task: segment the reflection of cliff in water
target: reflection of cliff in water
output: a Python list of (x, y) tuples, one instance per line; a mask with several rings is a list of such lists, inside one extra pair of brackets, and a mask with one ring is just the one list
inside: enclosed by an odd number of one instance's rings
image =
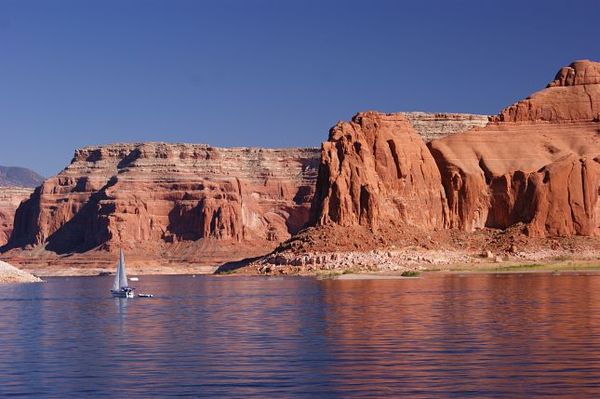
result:
[(516, 275), (428, 275), (415, 279), (385, 280), (318, 280), (310, 278), (287, 278), (143, 276), (143, 289), (158, 294), (154, 299), (113, 299), (108, 295), (112, 277), (72, 278), (49, 278), (47, 284), (4, 286), (0, 293), (0, 337), (2, 341), (0, 369), (11, 371), (0, 379), (0, 396), (17, 395), (31, 397), (40, 392), (52, 397), (108, 396), (117, 390), (124, 396), (189, 396), (262, 398), (267, 397), (408, 397), (413, 398), (488, 397), (598, 397), (600, 358), (600, 276), (529, 274)]
[(388, 280), (338, 281), (322, 281), (326, 317), (324, 337), (330, 346), (335, 346), (337, 355), (332, 369), (327, 371), (333, 377), (340, 376), (337, 386), (359, 390), (374, 386), (387, 387), (393, 392), (427, 393), (436, 397), (456, 388), (454, 377), (461, 380), (460, 392), (482, 392), (482, 388), (512, 393), (517, 398), (524, 388), (512, 379), (525, 377), (531, 390), (549, 384), (548, 373), (560, 373), (561, 377), (552, 380), (551, 384), (557, 388), (581, 384), (590, 374), (576, 371), (591, 367), (588, 356), (575, 352), (584, 342), (595, 348), (600, 346), (600, 321), (596, 316), (600, 310), (600, 280), (589, 276), (558, 277), (547, 274), (518, 275), (514, 274), (463, 276), (454, 274), (409, 281)]

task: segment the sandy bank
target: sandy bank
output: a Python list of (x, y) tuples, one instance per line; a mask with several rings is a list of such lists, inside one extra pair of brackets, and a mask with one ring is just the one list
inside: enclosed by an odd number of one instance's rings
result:
[(551, 262), (542, 264), (536, 263), (512, 263), (503, 265), (491, 264), (480, 264), (475, 267), (465, 267), (465, 265), (452, 265), (444, 270), (436, 269), (423, 269), (423, 271), (414, 271), (412, 276), (406, 276), (399, 272), (384, 272), (350, 273), (346, 271), (339, 273), (324, 273), (317, 276), (323, 279), (346, 280), (382, 280), (411, 279), (421, 277), (430, 274), (513, 274), (536, 273), (546, 273), (561, 274), (566, 273), (589, 274), (600, 274), (600, 260), (595, 261), (587, 260), (580, 260), (578, 261), (573, 261)]
[(24, 271), (20, 270), (13, 266), (5, 262), (0, 261), (0, 283), (19, 283), (38, 282), (42, 282), (41, 279), (31, 274)]

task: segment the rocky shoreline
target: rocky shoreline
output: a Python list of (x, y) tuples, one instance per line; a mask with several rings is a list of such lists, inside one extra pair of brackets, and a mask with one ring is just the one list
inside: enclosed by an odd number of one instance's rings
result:
[(560, 250), (526, 251), (509, 254), (487, 251), (483, 253), (472, 253), (460, 250), (431, 250), (425, 251), (413, 248), (397, 250), (374, 250), (366, 252), (322, 252), (301, 254), (285, 253), (271, 254), (238, 270), (232, 269), (228, 271), (224, 268), (220, 273), (231, 273), (269, 275), (303, 275), (344, 274), (350, 273), (361, 274), (377, 273), (377, 274), (413, 272), (477, 271), (488, 270), (519, 269), (534, 266), (538, 269), (552, 271), (559, 265), (563, 268), (572, 265), (586, 265), (587, 268), (600, 270), (600, 250), (590, 250), (576, 253)]

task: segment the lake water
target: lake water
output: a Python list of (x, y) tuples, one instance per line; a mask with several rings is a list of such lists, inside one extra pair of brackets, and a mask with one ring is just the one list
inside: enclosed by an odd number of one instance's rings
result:
[(502, 274), (448, 275), (438, 274), (416, 279), (343, 281), (305, 278), (260, 278), (240, 277), (142, 276), (136, 284), (138, 291), (156, 293), (155, 299), (110, 299), (111, 277), (48, 278), (48, 283), (0, 286), (0, 396), (19, 395), (27, 397), (157, 397), (176, 396), (244, 398), (286, 397), (320, 397), (343, 398), (366, 397), (451, 398), (467, 397), (506, 398), (541, 397), (572, 398), (600, 398), (600, 275)]

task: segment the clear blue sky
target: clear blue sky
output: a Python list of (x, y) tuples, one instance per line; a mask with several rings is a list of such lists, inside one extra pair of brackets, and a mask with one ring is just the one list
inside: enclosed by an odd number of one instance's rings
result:
[(203, 143), (221, 146), (318, 146), (327, 136), (329, 126), (362, 110), (374, 109), (389, 112), (413, 110), (492, 113), (544, 86), (560, 67), (578, 58), (600, 59), (600, 1), (341, 1), (273, 0), (165, 1), (0, 0), (0, 164), (30, 167), (46, 176), (55, 174), (69, 162), (76, 147), (115, 142), (160, 141)]

